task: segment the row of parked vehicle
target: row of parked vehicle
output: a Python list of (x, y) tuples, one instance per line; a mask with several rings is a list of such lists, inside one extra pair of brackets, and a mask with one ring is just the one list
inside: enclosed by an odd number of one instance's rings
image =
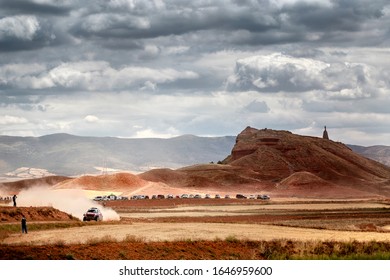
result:
[(246, 196), (242, 194), (237, 194), (236, 197), (238, 199), (254, 199), (269, 200), (270, 198), (270, 196), (265, 194), (253, 195)]
[[(153, 199), (172, 199), (176, 198), (183, 199), (210, 199), (212, 198), (217, 199), (221, 199), (222, 195), (216, 194), (212, 197), (210, 194), (206, 194), (203, 196), (199, 194), (189, 194), (175, 195), (177, 196), (170, 194), (167, 195), (159, 194), (157, 195), (153, 195), (150, 197), (147, 195), (135, 195), (131, 197), (132, 200)], [(269, 200), (271, 196), (265, 194), (261, 195), (252, 195), (246, 196), (242, 194), (237, 194), (236, 197), (238, 199), (254, 199)], [(227, 194), (222, 197), (225, 199), (231, 199), (230, 195)]]
[[(223, 198), (226, 199), (232, 198), (227, 194), (223, 196), (216, 194), (212, 197), (210, 194), (206, 194), (203, 196), (199, 194), (189, 194), (175, 195), (169, 194), (167, 195), (159, 194), (157, 195), (153, 195), (150, 197), (147, 195), (134, 195), (130, 197), (130, 199), (134, 200), (153, 199), (172, 199), (176, 198), (187, 199), (212, 199), (210, 198), (219, 199)], [(117, 196), (112, 194), (105, 196), (97, 196), (92, 200), (98, 201), (121, 200), (128, 200), (129, 198), (124, 196)], [(269, 200), (270, 196), (265, 194), (253, 195), (248, 196), (241, 194), (237, 194), (235, 199), (254, 199)]]
[(93, 201), (101, 201), (118, 200), (128, 200), (128, 197), (122, 196), (117, 196), (113, 194), (105, 196), (98, 196), (94, 197)]

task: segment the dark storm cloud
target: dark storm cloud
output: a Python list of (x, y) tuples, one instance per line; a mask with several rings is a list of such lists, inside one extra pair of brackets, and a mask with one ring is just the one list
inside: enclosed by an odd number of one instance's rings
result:
[[(311, 41), (323, 42), (327, 40), (335, 42), (351, 39), (341, 34), (349, 34), (363, 31), (369, 27), (367, 23), (380, 20), (384, 14), (383, 10), (387, 2), (382, 1), (346, 1), (340, 0), (327, 3), (317, 2), (295, 2), (291, 4), (281, 4), (277, 5), (269, 1), (233, 1), (193, 2), (171, 1), (161, 2), (160, 6), (152, 2), (140, 2), (116, 1), (102, 2), (95, 7), (85, 11), (82, 18), (75, 22), (71, 30), (74, 35), (83, 38), (89, 38), (144, 39), (155, 38), (174, 35), (178, 36), (191, 33), (210, 31), (214, 32), (216, 37), (220, 33), (224, 33), (223, 41), (235, 45), (243, 44), (248, 45), (263, 45)], [(207, 44), (208, 36), (203, 36), (197, 42)], [(380, 29), (387, 28), (376, 25)]]
[(68, 15), (72, 8), (68, 6), (62, 6), (64, 1), (55, 1), (51, 4), (37, 3), (33, 1), (23, 0), (0, 0), (0, 4), (2, 11), (7, 10), (15, 14), (29, 14), (52, 15), (60, 15), (64, 16)]
[(318, 4), (318, 3), (303, 2), (287, 5), (280, 11), (287, 15), (290, 23), (296, 26), (304, 27), (305, 30), (309, 30), (325, 32), (342, 31), (352, 31), (352, 32), (360, 30), (367, 20), (378, 19), (383, 16), (382, 10), (386, 2), (384, 1), (356, 1), (341, 0), (337, 1), (331, 1), (332, 6)]
[(264, 32), (268, 30), (277, 28), (279, 24), (272, 16), (263, 16), (262, 13), (255, 13), (247, 7), (243, 7), (232, 5), (226, 7), (220, 3), (210, 7), (200, 7), (195, 4), (184, 3), (158, 9), (152, 6), (151, 10), (141, 12), (133, 9), (125, 12), (111, 13), (109, 9), (102, 10), (100, 13), (94, 13), (87, 15), (72, 28), (72, 32), (77, 36), (88, 37), (94, 36), (101, 37), (126, 38), (152, 38), (161, 36), (180, 35), (193, 32), (207, 30), (247, 30), (251, 32)]
[(49, 46), (54, 44), (56, 40), (51, 33), (43, 30), (39, 30), (34, 34), (33, 38), (29, 39), (25, 39), (16, 37), (11, 35), (12, 36), (3, 36), (0, 40), (0, 51), (7, 52), (15, 52), (25, 50), (33, 50), (38, 49)]

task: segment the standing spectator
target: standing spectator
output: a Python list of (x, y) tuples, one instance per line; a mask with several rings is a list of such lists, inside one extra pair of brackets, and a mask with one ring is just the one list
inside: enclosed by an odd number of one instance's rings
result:
[(21, 225), (22, 229), (22, 233), (26, 233), (27, 235), (27, 221), (24, 215), (22, 216)]
[(12, 196), (14, 197), (12, 198), (13, 200), (13, 206), (16, 207), (17, 206), (16, 202), (16, 198), (17, 198), (16, 194)]

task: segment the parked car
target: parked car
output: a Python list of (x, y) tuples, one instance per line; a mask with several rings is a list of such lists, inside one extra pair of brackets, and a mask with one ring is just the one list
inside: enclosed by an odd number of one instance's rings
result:
[(210, 199), (211, 198), (210, 194), (206, 194), (205, 197), (205, 199)]
[(218, 194), (216, 194), (215, 197), (215, 199), (220, 199), (222, 197)]
[(96, 201), (100, 201), (104, 198), (101, 196), (97, 196), (92, 200)]
[(230, 195), (226, 194), (224, 198), (226, 199), (230, 199)]
[(174, 198), (173, 194), (168, 194), (167, 197), (169, 199), (173, 199)]
[(257, 199), (265, 200), (269, 200), (270, 198), (270, 196), (268, 195), (259, 195), (258, 194)]
[(249, 199), (256, 199), (255, 195), (251, 195), (250, 194)]
[(203, 197), (199, 194), (197, 194), (193, 197), (196, 199), (199, 199)]
[(186, 198), (184, 199), (189, 198), (188, 194), (183, 194), (182, 193), (181, 198)]
[(93, 220), (97, 221), (101, 221), (103, 220), (103, 216), (101, 212), (98, 208), (93, 207), (93, 208), (88, 209), (86, 213), (84, 213), (83, 217), (83, 221), (89, 221)]
[(117, 200), (117, 196), (113, 194), (111, 194), (107, 196), (107, 200)]
[(238, 199), (246, 199), (247, 197), (245, 195), (241, 194), (237, 194), (236, 197)]

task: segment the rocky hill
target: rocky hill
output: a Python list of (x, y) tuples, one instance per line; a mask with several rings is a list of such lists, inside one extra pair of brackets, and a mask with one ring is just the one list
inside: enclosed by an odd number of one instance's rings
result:
[(366, 158), (352, 151), (349, 147), (344, 144), (321, 138), (295, 135), (287, 131), (279, 131), (267, 129), (258, 130), (253, 128), (247, 127), (244, 131), (239, 134), (231, 154), (224, 162), (231, 165), (236, 166), (248, 167), (259, 173), (260, 178), (267, 179), (280, 180), (296, 172), (307, 171), (312, 173), (326, 180), (335, 181), (366, 180), (370, 181), (375, 180), (381, 180), (385, 178), (390, 178), (390, 168), (383, 165), (377, 162)]
[(220, 164), (197, 165), (173, 170), (153, 170), (139, 175), (144, 179), (184, 188), (206, 189), (220, 192), (225, 191), (245, 192), (245, 193), (266, 191), (281, 196), (322, 197), (351, 197), (390, 196), (390, 168), (380, 163), (362, 156), (354, 152), (346, 145), (326, 139), (296, 135), (290, 132), (267, 129), (260, 130), (248, 127), (237, 136), (235, 144), (229, 156)]

